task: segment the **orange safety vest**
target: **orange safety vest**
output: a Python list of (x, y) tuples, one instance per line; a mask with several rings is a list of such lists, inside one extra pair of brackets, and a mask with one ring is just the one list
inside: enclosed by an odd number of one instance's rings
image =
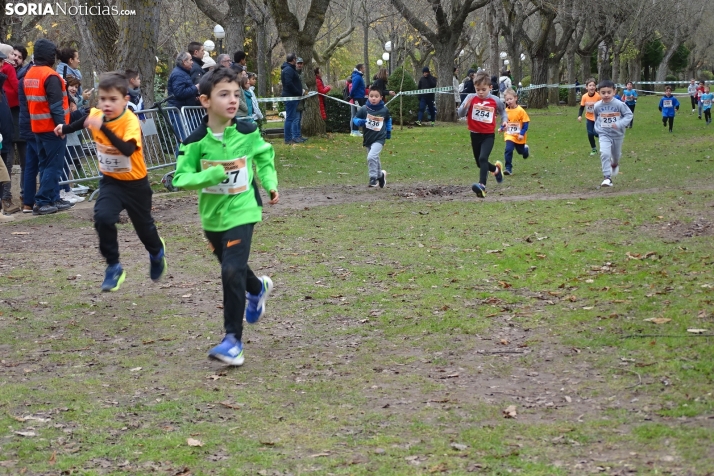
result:
[(62, 104), (64, 112), (65, 124), (69, 124), (69, 105), (65, 82), (58, 73), (48, 66), (40, 66), (34, 65), (28, 71), (24, 79), (24, 90), (27, 101), (31, 124), (31, 129), (33, 133), (41, 133), (52, 132), (56, 126), (52, 118), (50, 107), (46, 97), (45, 84), (46, 79), (50, 76), (57, 76), (60, 80), (63, 96)]

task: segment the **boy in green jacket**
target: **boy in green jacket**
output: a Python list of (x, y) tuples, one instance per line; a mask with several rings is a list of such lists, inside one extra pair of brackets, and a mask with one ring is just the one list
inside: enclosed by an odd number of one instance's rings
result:
[(265, 313), (265, 302), (273, 287), (272, 280), (268, 276), (257, 277), (248, 265), (248, 261), (254, 225), (262, 219), (262, 202), (253, 172), (253, 162), (263, 187), (270, 195), (270, 205), (276, 204), (279, 200), (277, 175), (274, 164), (274, 151), (272, 146), (263, 140), (255, 124), (233, 120), (243, 95), (236, 73), (228, 68), (220, 67), (201, 78), (199, 85), (200, 101), (208, 112), (202, 123), (181, 145), (172, 185), (186, 189), (199, 190), (199, 212), (203, 229), (213, 251), (221, 264), (222, 283), (224, 298), (224, 324), (226, 335), (220, 344), (209, 351), (209, 358), (236, 366), (242, 365), (244, 361), (242, 341), (243, 314), (249, 323), (256, 323)]

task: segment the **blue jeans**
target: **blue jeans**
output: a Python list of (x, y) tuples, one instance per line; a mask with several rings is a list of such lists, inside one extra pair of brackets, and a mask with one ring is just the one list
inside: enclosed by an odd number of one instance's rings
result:
[(435, 110), (434, 100), (427, 100), (425, 97), (420, 98), (418, 116), (418, 120), (420, 123), (424, 115), (424, 111), (428, 108), (428, 113), (431, 121), (434, 122), (435, 118), (436, 111)]
[(184, 141), (187, 137), (180, 114), (179, 110), (169, 110), (165, 112), (167, 112), (173, 129), (180, 138), (181, 141)]
[(506, 143), (504, 155), (505, 163), (505, 169), (510, 172), (512, 169), (512, 162), (514, 148), (520, 156), (524, 156), (525, 152), (525, 144), (517, 144), (512, 141), (508, 140)]
[(35, 196), (37, 192), (37, 187), (36, 182), (39, 171), (39, 163), (38, 146), (34, 138), (26, 141), (26, 152), (23, 179), (23, 204), (32, 207), (35, 203)]
[[(294, 123), (297, 119), (299, 124), (299, 119), (297, 116), (297, 110), (298, 100), (291, 101), (285, 101), (285, 111), (286, 115), (284, 125), (284, 138), (285, 142), (291, 142), (294, 138)], [(299, 125), (298, 126), (298, 132), (299, 130)]]
[(44, 205), (53, 203), (59, 200), (59, 184), (60, 178), (64, 164), (64, 154), (66, 146), (66, 138), (62, 138), (55, 136), (53, 132), (47, 133), (39, 133), (35, 136), (38, 149), (38, 164), (40, 176), (40, 188), (35, 197), (36, 204), (40, 207)]
[(301, 125), (302, 111), (300, 111), (296, 109), (295, 114), (296, 114), (296, 118), (294, 122), (293, 121), (292, 134), (292, 139), (295, 140), (302, 137), (301, 134)]
[(586, 125), (588, 137), (589, 142), (592, 149), (596, 149), (596, 146), (594, 138), (599, 136), (595, 133), (594, 126), (594, 121), (587, 119), (586, 120)]

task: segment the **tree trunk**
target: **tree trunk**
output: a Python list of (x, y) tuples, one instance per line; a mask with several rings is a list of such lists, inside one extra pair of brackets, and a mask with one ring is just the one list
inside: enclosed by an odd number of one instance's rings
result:
[(142, 88), (142, 95), (147, 109), (154, 101), (154, 83), (156, 64), (156, 56), (160, 26), (160, 17), (161, 3), (149, 0), (130, 0), (121, 3), (123, 8), (136, 10), (136, 16), (119, 16), (119, 50), (118, 55), (119, 61), (115, 68), (119, 70), (134, 69), (140, 73)]
[[(679, 29), (675, 26), (674, 37), (656, 71), (656, 81), (661, 82), (665, 81), (668, 69), (669, 62), (682, 43), (679, 33)], [(656, 87), (658, 91), (664, 91), (664, 85), (659, 83)]]
[[(119, 28), (114, 18), (110, 15), (78, 15), (74, 17), (76, 19), (82, 42), (82, 50), (81, 54), (82, 62), (88, 63), (94, 71), (100, 72), (111, 71), (115, 69), (117, 58), (117, 41), (119, 37)], [(96, 4), (109, 5), (105, 0)]]
[[(531, 84), (534, 85), (547, 84), (548, 72), (548, 64), (547, 57), (537, 56), (532, 55), (531, 58), (532, 69), (531, 78)], [(548, 92), (546, 87), (530, 90), (528, 104), (529, 108), (543, 108), (547, 107)]]
[(605, 79), (611, 79), (612, 75), (612, 64), (610, 58), (610, 54), (612, 50), (612, 46), (608, 43), (604, 43), (602, 47), (598, 49), (599, 59), (599, 64), (598, 79), (601, 81)]
[(629, 61), (629, 75), (628, 77), (630, 81), (637, 82), (641, 80), (642, 69), (641, 64), (641, 56), (638, 54), (637, 56)]
[(369, 64), (369, 25), (366, 21), (363, 25), (363, 59), (365, 68), (364, 75), (365, 84), (368, 86), (371, 84), (371, 80)]
[[(549, 84), (559, 84), (559, 75), (560, 67), (559, 62), (548, 61)], [(559, 87), (547, 87), (548, 95), (548, 102), (549, 106), (559, 106)]]
[(256, 22), (256, 46), (257, 76), (257, 93), (259, 97), (264, 97), (268, 96), (267, 92), (270, 79), (267, 74), (270, 70), (270, 66), (266, 65), (267, 45), (267, 20), (261, 22)]
[(580, 54), (581, 62), (581, 70), (582, 78), (581, 83), (584, 84), (588, 79), (592, 77), (591, 66), (591, 54), (584, 55)]
[[(448, 87), (453, 86), (452, 76), (453, 78), (454, 53), (457, 45), (451, 45), (447, 46), (441, 45), (437, 45), (435, 57), (437, 66), (437, 87)], [(455, 102), (453, 93), (437, 93), (435, 99), (437, 110), (437, 120), (441, 122), (456, 122), (457, 119), (456, 114)]]
[[(497, 26), (492, 20), (487, 23), (488, 28), (489, 46), (489, 50), (488, 71), (490, 75), (499, 75), (500, 71), (500, 62), (498, 41), (499, 37), (499, 32)], [(493, 3), (489, 7), (489, 14), (492, 19), (495, 15)]]
[[(568, 84), (574, 84), (576, 80), (576, 66), (575, 53), (574, 48), (569, 48), (566, 58), (567, 72), (567, 80)], [(567, 106), (577, 106), (576, 91), (575, 87), (568, 89), (568, 95)]]
[(224, 41), (225, 51), (232, 56), (234, 52), (245, 49), (245, 24), (246, 0), (228, 0), (228, 11), (224, 18), (222, 26), (224, 27), (226, 35)]

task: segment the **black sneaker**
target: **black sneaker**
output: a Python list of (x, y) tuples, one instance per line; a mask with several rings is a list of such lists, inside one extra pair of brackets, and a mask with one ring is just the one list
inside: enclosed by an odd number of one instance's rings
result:
[(385, 170), (381, 170), (381, 174), (379, 178), (378, 179), (378, 183), (380, 188), (384, 188), (386, 184), (386, 172)]
[(376, 178), (370, 178), (368, 186), (372, 188), (378, 186), (378, 179)]
[(73, 207), (75, 205), (65, 200), (61, 199), (53, 203), (53, 205), (58, 211), (62, 211), (67, 210)]
[(58, 209), (57, 207), (52, 205), (53, 204), (47, 204), (40, 206), (36, 205), (34, 206), (32, 211), (33, 215), (45, 215), (55, 213), (59, 210)]

